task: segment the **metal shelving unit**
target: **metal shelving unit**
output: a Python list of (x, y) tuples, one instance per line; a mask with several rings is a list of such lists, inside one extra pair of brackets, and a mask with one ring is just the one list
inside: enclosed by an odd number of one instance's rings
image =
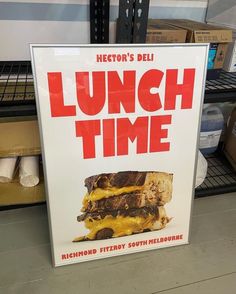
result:
[(221, 152), (206, 156), (208, 164), (207, 176), (202, 185), (199, 186), (195, 191), (195, 196), (198, 197), (208, 196), (213, 195), (232, 192), (236, 192), (236, 173), (225, 158)]
[[(29, 61), (25, 61), (23, 62), (0, 62), (0, 117), (15, 116), (21, 116), (36, 115), (35, 98), (31, 65)], [(219, 152), (207, 157), (208, 163), (208, 174), (203, 184), (196, 189), (196, 197), (200, 197), (205, 196), (236, 191), (236, 174), (221, 152)], [(236, 73), (231, 73), (223, 72), (218, 80), (208, 80), (206, 83), (205, 96), (204, 103), (210, 103), (236, 101)]]
[(235, 101), (236, 103), (236, 73), (222, 72), (219, 79), (212, 80), (208, 80), (206, 81), (205, 92), (205, 97), (204, 102), (207, 103), (213, 103), (222, 102)]
[(33, 79), (31, 65), (30, 61), (14, 62), (11, 61), (7, 62), (0, 62), (0, 117), (19, 116), (36, 115), (35, 97)]

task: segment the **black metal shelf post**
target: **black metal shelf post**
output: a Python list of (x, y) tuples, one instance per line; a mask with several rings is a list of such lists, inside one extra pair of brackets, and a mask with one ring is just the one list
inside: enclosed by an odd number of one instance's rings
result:
[(136, 0), (134, 10), (134, 14), (133, 33), (133, 43), (146, 43), (146, 35), (148, 18), (149, 4), (149, 0)]
[(117, 22), (116, 35), (116, 43), (146, 43), (146, 34), (148, 18), (149, 4), (149, 0), (119, 0), (119, 14)]
[(109, 43), (109, 16), (110, 0), (90, 0), (90, 42), (93, 43)]
[(122, 43), (124, 44), (128, 43), (132, 43), (132, 39), (133, 19), (133, 12), (134, 0), (119, 0), (119, 15), (117, 20), (116, 33), (116, 43)]

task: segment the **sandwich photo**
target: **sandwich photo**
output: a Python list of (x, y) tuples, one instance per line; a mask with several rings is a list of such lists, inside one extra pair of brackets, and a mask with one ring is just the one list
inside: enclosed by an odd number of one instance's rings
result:
[(85, 227), (90, 231), (87, 235), (75, 238), (73, 242), (92, 240), (98, 240), (118, 237), (150, 231), (163, 229), (170, 220), (165, 211), (164, 205), (170, 201), (172, 197), (172, 189), (173, 175), (168, 173), (153, 171), (144, 172), (134, 171), (124, 171), (116, 173), (107, 173), (96, 175), (86, 178), (84, 182), (87, 189), (87, 193), (84, 197), (81, 210), (82, 214), (77, 217), (78, 222), (84, 222)]

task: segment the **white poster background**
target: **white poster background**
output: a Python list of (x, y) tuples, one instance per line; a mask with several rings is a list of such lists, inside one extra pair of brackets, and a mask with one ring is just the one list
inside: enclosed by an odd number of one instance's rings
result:
[[(208, 45), (204, 44), (185, 44), (171, 45), (166, 45), (66, 45), (31, 45), (31, 51), (36, 89), (36, 96), (37, 108), (41, 132), (41, 139), (43, 151), (44, 169), (50, 218), (51, 236), (53, 251), (53, 258), (55, 266), (140, 251), (188, 243), (193, 186), (195, 170), (196, 149), (199, 129), (199, 121), (204, 90)], [(72, 243), (73, 238), (84, 235), (89, 232), (82, 223), (77, 222), (77, 216), (81, 214), (82, 200), (86, 192), (84, 185), (84, 179), (95, 174), (116, 172), (125, 170), (144, 171), (159, 171), (173, 173), (173, 189), (172, 200), (165, 207), (168, 216), (172, 218), (171, 222), (162, 230), (150, 232), (123, 237), (103, 240)], [(192, 109), (180, 109), (181, 95), (177, 96), (177, 103), (176, 110), (168, 111), (161, 109), (156, 112), (146, 112), (139, 106), (138, 99), (136, 94), (136, 114), (128, 114), (122, 109), (120, 114), (107, 114), (107, 104), (97, 116), (88, 116), (82, 113), (77, 104), (75, 76), (75, 72), (84, 71), (117, 71), (122, 79), (124, 70), (136, 70), (136, 78), (137, 84), (143, 73), (150, 69), (159, 69), (165, 73), (167, 69), (179, 69), (178, 84), (183, 82), (183, 68), (196, 68)], [(75, 121), (93, 119), (127, 117), (131, 120), (139, 116), (168, 115), (172, 115), (172, 123), (163, 127), (168, 129), (168, 138), (161, 141), (170, 143), (170, 152), (164, 152), (141, 154), (136, 154), (136, 141), (129, 143), (129, 156), (102, 157), (102, 136), (96, 136), (97, 147), (96, 151), (97, 157), (93, 159), (82, 159), (82, 139), (77, 137), (75, 133)], [(62, 72), (64, 100), (66, 105), (76, 105), (77, 117), (51, 117), (47, 72)], [(141, 54), (154, 54), (154, 61), (144, 62), (96, 62), (96, 54), (123, 54), (128, 53)], [(170, 236), (182, 233), (184, 239), (175, 241), (127, 248), (130, 242)], [(97, 254), (83, 256), (61, 260), (62, 254), (84, 251), (96, 248)], [(125, 244), (124, 249), (100, 253), (100, 248), (123, 244)], [(163, 102), (164, 100), (165, 84), (165, 74), (158, 91)]]

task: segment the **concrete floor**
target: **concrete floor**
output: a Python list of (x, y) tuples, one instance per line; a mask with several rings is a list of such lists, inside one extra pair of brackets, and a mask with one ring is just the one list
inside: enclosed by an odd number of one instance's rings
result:
[(159, 293), (170, 294), (236, 294), (236, 193), (204, 198), (195, 200), (192, 227), (191, 244), (182, 246), (151, 251), (106, 259), (57, 268), (52, 267), (51, 260), (47, 218), (45, 205), (34, 207), (0, 212), (0, 294), (6, 294), (10, 293), (29, 294), (39, 293), (46, 294), (75, 294), (79, 293), (88, 294), (104, 293), (121, 294), (155, 294)]

